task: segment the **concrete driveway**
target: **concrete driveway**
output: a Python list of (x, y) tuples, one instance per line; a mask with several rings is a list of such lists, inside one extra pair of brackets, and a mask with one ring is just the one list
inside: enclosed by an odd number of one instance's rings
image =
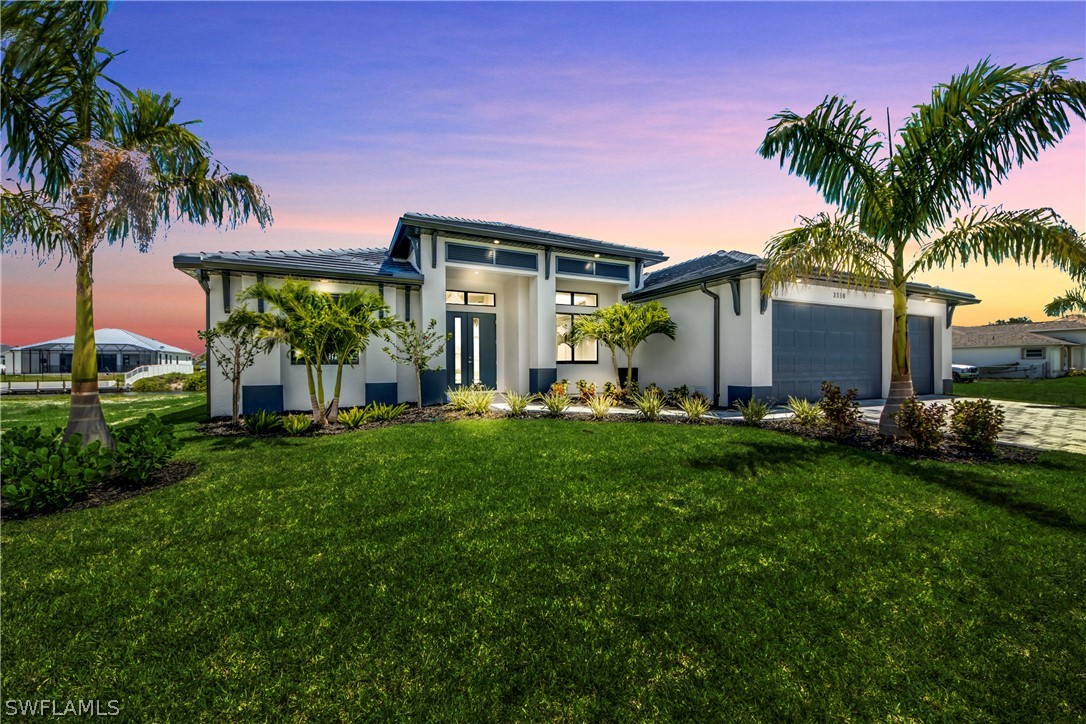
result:
[[(991, 400), (1004, 408), (1005, 417), (1004, 430), (999, 438), (1000, 442), (1029, 448), (1086, 454), (1086, 408), (1064, 407), (1011, 401)], [(866, 421), (877, 422), (882, 410), (885, 400), (861, 401), (863, 416)], [(923, 401), (939, 401), (948, 407), (952, 398), (941, 396), (922, 396)]]

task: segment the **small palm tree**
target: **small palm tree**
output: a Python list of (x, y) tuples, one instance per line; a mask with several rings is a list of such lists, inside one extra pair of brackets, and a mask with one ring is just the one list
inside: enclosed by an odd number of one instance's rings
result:
[(334, 423), (338, 421), (338, 414), (343, 368), (351, 360), (364, 354), (372, 338), (395, 326), (396, 318), (387, 314), (389, 307), (378, 293), (369, 289), (360, 289), (330, 297), (329, 304), (326, 310), (326, 317), (332, 330), (330, 351), (336, 360), (337, 367), (332, 399), (326, 410), (327, 422)]
[(615, 349), (621, 349), (627, 357), (627, 387), (632, 383), (632, 371), (634, 364), (634, 352), (649, 336), (662, 333), (674, 341), (677, 327), (666, 309), (657, 300), (642, 304), (631, 304), (617, 303), (576, 320), (571, 337), (574, 342), (581, 339), (594, 339), (606, 345), (610, 350), (615, 367), (616, 383), (618, 379), (618, 370)]
[(213, 160), (209, 146), (173, 115), (179, 101), (147, 91), (129, 92), (104, 74), (115, 56), (98, 45), (108, 7), (105, 2), (39, 3), (4, 3), (0, 15), (5, 53), (0, 68), (0, 90), (4, 97), (0, 119), (5, 138), (4, 159), (19, 180), (2, 188), (2, 246), (5, 251), (20, 246), (39, 256), (73, 260), (76, 268), (76, 305), (70, 417), (64, 435), (80, 434), (84, 443), (99, 441), (112, 448), (112, 439), (100, 407), (93, 315), (93, 261), (98, 245), (133, 243), (140, 252), (147, 251), (159, 231), (180, 220), (230, 229), (253, 216), (262, 227), (271, 223), (271, 213), (261, 189), (245, 176), (230, 173)]
[(779, 158), (782, 167), (810, 182), (839, 212), (800, 218), (800, 226), (776, 235), (766, 246), (767, 264), (762, 283), (766, 292), (803, 278), (829, 278), (863, 288), (888, 288), (894, 296), (890, 392), (878, 426), (884, 435), (899, 434), (895, 418), (902, 402), (913, 395), (907, 331), (906, 284), (917, 272), (954, 263), (1015, 261), (1020, 264), (1046, 262), (1067, 270), (1086, 265), (1086, 246), (1081, 237), (1050, 209), (1009, 210), (979, 206), (954, 219), (960, 207), (969, 206), (976, 195), (984, 195), (1016, 168), (1065, 137), (1071, 126), (1070, 117), (1086, 118), (1086, 83), (1063, 75), (1069, 61), (1061, 58), (1036, 66), (996, 67), (986, 60), (933, 90), (930, 103), (919, 105), (898, 131), (896, 143), (874, 127), (869, 116), (837, 96), (828, 97), (805, 117), (788, 110), (777, 114), (758, 151), (764, 158)]

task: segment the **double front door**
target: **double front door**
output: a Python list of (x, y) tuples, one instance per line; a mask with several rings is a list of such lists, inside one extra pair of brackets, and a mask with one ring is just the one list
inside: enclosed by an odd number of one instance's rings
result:
[(496, 315), (492, 313), (466, 312), (446, 312), (446, 331), (452, 335), (446, 346), (448, 385), (454, 387), (481, 384), (491, 388), (496, 388)]

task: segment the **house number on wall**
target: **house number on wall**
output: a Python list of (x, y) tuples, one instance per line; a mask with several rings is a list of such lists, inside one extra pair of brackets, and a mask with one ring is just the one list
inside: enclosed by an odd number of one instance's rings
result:
[(844, 292), (833, 292), (833, 298), (838, 299), (845, 299), (846, 297), (846, 293)]

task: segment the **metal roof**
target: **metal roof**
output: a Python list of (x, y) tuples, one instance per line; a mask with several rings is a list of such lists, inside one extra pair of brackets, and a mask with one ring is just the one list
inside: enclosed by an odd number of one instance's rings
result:
[(406, 261), (392, 259), (386, 250), (377, 248), (265, 250), (204, 252), (176, 255), (173, 260), (174, 266), (180, 269), (210, 269), (262, 273), (286, 276), (295, 276), (349, 280), (395, 281), (420, 284), (424, 278)]
[[(191, 355), (191, 352), (127, 330), (111, 328), (95, 329), (95, 345), (99, 350), (114, 351), (147, 351)], [(11, 351), (28, 350), (71, 351), (74, 347), (74, 335), (36, 343), (13, 347)]]
[(665, 261), (668, 257), (661, 251), (635, 246), (619, 244), (507, 223), (412, 212), (408, 212), (400, 218), (389, 247), (389, 253), (405, 258), (407, 254), (404, 246), (409, 228), (421, 228), (460, 233), (475, 237), (508, 241), (539, 247), (553, 247), (570, 250), (604, 254), (625, 259), (641, 259), (647, 266)]
[[(759, 274), (764, 270), (765, 258), (746, 252), (720, 250), (713, 253), (675, 264), (646, 275), (642, 288), (624, 295), (625, 299), (635, 300), (662, 297), (696, 288), (701, 284), (739, 277), (748, 274)], [(974, 295), (967, 293), (911, 281), (907, 286), (907, 293), (934, 297), (961, 304), (975, 304), (979, 302)], [(833, 279), (827, 278), (823, 280), (832, 283)]]

